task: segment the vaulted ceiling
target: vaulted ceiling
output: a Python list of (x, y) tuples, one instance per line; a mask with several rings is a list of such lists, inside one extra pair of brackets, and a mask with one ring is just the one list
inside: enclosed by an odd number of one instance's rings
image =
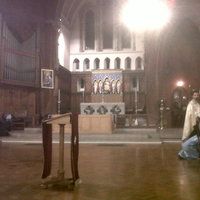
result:
[[(70, 21), (77, 8), (86, 0), (0, 0), (0, 12), (1, 12), (5, 15), (9, 15), (9, 17), (17, 18), (21, 18), (24, 22), (26, 20), (35, 22), (43, 20), (54, 20), (59, 17), (60, 17), (60, 15)], [(191, 17), (194, 18), (200, 25), (200, 1), (198, 0), (173, 0), (174, 2), (175, 1), (178, 6), (175, 10), (175, 12), (184, 16), (186, 15)], [(98, 2), (100, 0), (89, 0), (94, 2), (94, 1)], [(126, 0), (115, 0), (118, 1), (123, 2)], [(171, 0), (170, 0), (167, 1), (173, 1)]]
[[(19, 37), (19, 40), (24, 40), (30, 36), (35, 29), (35, 24), (43, 22), (50, 21), (58, 22), (59, 18), (63, 18), (65, 23), (67, 22), (69, 24), (71, 23), (73, 16), (77, 9), (85, 0), (0, 0), (0, 11), (3, 15), (5, 20), (6, 20), (8, 25), (13, 32)], [(192, 19), (195, 24), (200, 27), (200, 0), (176, 0), (178, 6), (175, 9), (176, 16), (181, 17)], [(100, 0), (89, 0), (92, 2)], [(126, 0), (115, 0), (122, 2)]]
[(56, 12), (57, 8), (58, 0), (5, 0), (0, 0), (0, 11), (9, 28), (20, 42), (22, 42), (28, 39), (33, 33), (36, 29), (36, 24), (55, 19)]

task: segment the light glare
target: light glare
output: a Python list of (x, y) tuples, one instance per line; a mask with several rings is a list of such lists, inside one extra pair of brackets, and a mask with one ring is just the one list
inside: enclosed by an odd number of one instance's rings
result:
[(176, 86), (179, 87), (183, 87), (184, 86), (184, 82), (182, 80), (178, 80), (180, 81), (177, 81)]
[(65, 52), (65, 41), (64, 37), (62, 33), (60, 33), (58, 40), (58, 57), (60, 65), (64, 66)]
[(169, 7), (166, 2), (167, 1), (161, 0), (128, 0), (127, 4), (126, 4), (122, 10), (122, 21), (132, 30), (140, 32), (142, 31), (149, 30), (154, 30), (162, 28), (165, 24), (169, 22), (171, 15), (171, 13)]

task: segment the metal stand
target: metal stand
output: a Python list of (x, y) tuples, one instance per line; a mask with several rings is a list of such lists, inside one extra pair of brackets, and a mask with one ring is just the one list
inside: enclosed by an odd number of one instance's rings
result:
[(58, 93), (58, 99), (57, 103), (58, 107), (58, 114), (60, 114), (61, 102), (61, 92), (59, 88)]
[(135, 90), (135, 110), (136, 118), (134, 122), (134, 126), (138, 126), (139, 124), (138, 123), (137, 116), (138, 106), (138, 102), (137, 91), (137, 87)]
[(164, 110), (165, 108), (164, 101), (162, 98), (160, 101), (160, 108), (159, 106), (160, 114), (160, 120), (159, 129), (162, 130), (164, 129)]

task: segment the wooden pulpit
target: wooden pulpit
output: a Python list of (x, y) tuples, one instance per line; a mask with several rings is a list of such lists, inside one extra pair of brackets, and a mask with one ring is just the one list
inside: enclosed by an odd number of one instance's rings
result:
[[(78, 164), (79, 144), (78, 123), (78, 114), (74, 114), (69, 113), (65, 114), (58, 115), (47, 120), (43, 121), (42, 125), (43, 129), (42, 128), (43, 136), (43, 141), (44, 159), (44, 163), (42, 177), (43, 179), (47, 179), (51, 173), (52, 157), (52, 127), (56, 125), (57, 126), (59, 126), (59, 166), (57, 172), (57, 177), (50, 178), (50, 180), (45, 180), (42, 185), (45, 189), (46, 188), (54, 186), (63, 187), (70, 189), (74, 189), (73, 188), (76, 184), (80, 182), (78, 170)], [(71, 124), (71, 166), (72, 178), (65, 178), (64, 163), (64, 140), (65, 126)]]

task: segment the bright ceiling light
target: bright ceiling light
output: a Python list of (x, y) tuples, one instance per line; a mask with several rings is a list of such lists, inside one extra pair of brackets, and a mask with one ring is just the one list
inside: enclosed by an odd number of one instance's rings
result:
[(171, 17), (171, 11), (168, 4), (167, 4), (166, 0), (128, 0), (126, 4), (122, 10), (121, 17), (122, 20), (125, 25), (131, 30), (139, 32), (149, 30), (155, 30), (160, 29), (169, 22), (169, 21)]
[(185, 81), (180, 80), (176, 82), (176, 86), (179, 87), (183, 87), (185, 83), (183, 82)]

